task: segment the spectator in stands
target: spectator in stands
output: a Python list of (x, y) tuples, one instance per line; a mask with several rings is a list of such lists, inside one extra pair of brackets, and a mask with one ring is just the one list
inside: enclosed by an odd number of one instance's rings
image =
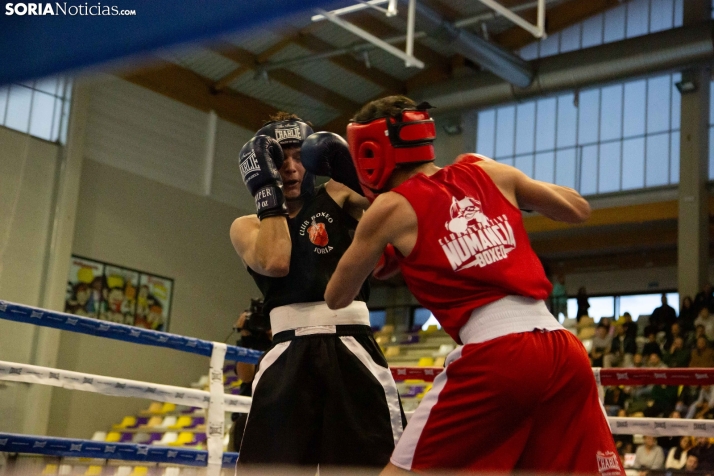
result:
[(665, 456), (662, 448), (656, 444), (656, 440), (654, 436), (644, 436), (644, 444), (637, 447), (634, 466), (638, 470), (655, 470), (664, 468)]
[[(649, 399), (647, 402), (647, 408), (643, 411), (646, 417), (653, 418), (664, 417), (668, 415), (671, 416), (674, 411), (677, 400), (678, 386), (653, 385), (649, 394)], [(667, 444), (667, 448), (662, 449), (668, 449), (670, 444)], [(656, 354), (651, 355), (656, 356)]]
[(628, 312), (624, 312), (622, 316), (618, 319), (618, 323), (622, 325), (625, 329), (626, 335), (630, 337), (635, 341), (637, 337), (638, 328), (637, 330), (637, 325), (633, 320), (631, 314)]
[(698, 336), (696, 343), (696, 348), (692, 350), (689, 365), (689, 367), (696, 368), (707, 368), (714, 367), (714, 351), (708, 344), (708, 340), (703, 336)]
[(714, 387), (710, 385), (706, 385), (701, 387), (697, 400), (690, 405), (687, 413), (686, 418), (706, 418), (708, 414), (710, 417), (713, 410), (714, 412)]
[(697, 326), (702, 325), (704, 328), (704, 332), (708, 340), (710, 341), (714, 340), (714, 317), (712, 317), (708, 308), (704, 307), (699, 311), (698, 316), (694, 321), (694, 325)]
[[(681, 437), (679, 436), (665, 436), (663, 437), (658, 437), (657, 440), (659, 446), (663, 448), (666, 455), (671, 449), (679, 446)], [(682, 417), (680, 412), (675, 409), (669, 413), (668, 417), (671, 419), (681, 419)]]
[(578, 291), (576, 298), (577, 302), (577, 313), (576, 318), (577, 322), (580, 322), (581, 317), (589, 315), (588, 313), (589, 305), (587, 292), (585, 287), (581, 287)]
[(656, 340), (656, 333), (651, 330), (646, 334), (647, 341), (644, 346), (642, 351), (642, 355), (649, 358), (650, 355), (654, 353), (661, 357), (662, 351), (659, 345)]
[(620, 411), (625, 409), (625, 406), (630, 395), (624, 391), (624, 389), (618, 386), (608, 387), (605, 393), (604, 400), (604, 405), (609, 416), (614, 416), (618, 415)]
[(633, 355), (633, 363), (632, 367), (639, 368), (643, 367), (644, 365), (643, 359), (643, 355), (639, 353), (637, 353)]
[(666, 336), (663, 344), (662, 345), (662, 349), (665, 350), (669, 348), (672, 344), (675, 338), (679, 336), (680, 337), (684, 337), (684, 333), (683, 333), (679, 324), (675, 322), (666, 330)]
[[(605, 368), (616, 367), (620, 366), (625, 367), (632, 367), (632, 359), (637, 350), (637, 346), (635, 338), (627, 335), (625, 327), (621, 324), (614, 325), (616, 335), (612, 340), (609, 353), (604, 356), (603, 362)], [(690, 355), (687, 352), (687, 364)]]
[(679, 445), (670, 449), (665, 462), (665, 469), (682, 469), (685, 467), (688, 457), (688, 453), (692, 446), (691, 437), (684, 436), (680, 438)]
[(611, 338), (608, 334), (608, 328), (603, 324), (601, 323), (597, 326), (595, 335), (592, 339), (592, 348), (590, 353), (591, 361), (591, 365), (594, 367), (602, 367), (604, 364), (604, 357), (610, 350)]
[(676, 321), (677, 317), (676, 311), (672, 307), (668, 305), (666, 294), (661, 294), (661, 306), (653, 310), (650, 317), (650, 325), (656, 329), (656, 332), (668, 331), (673, 323)]
[(708, 437), (697, 437), (695, 446), (689, 450), (689, 456), (693, 455), (696, 456), (698, 464), (695, 468), (699, 471), (708, 471), (714, 468), (714, 448), (711, 444)]
[(690, 452), (687, 457), (685, 466), (684, 468), (686, 472), (692, 472), (697, 471), (698, 467), (698, 457)]
[(714, 313), (714, 295), (712, 291), (712, 285), (708, 283), (704, 285), (704, 286), (702, 291), (698, 293), (695, 297), (694, 303), (694, 307), (698, 313), (701, 309), (706, 308), (708, 309), (710, 313)]
[(565, 287), (565, 276), (562, 274), (557, 274), (556, 280), (553, 284), (553, 288), (551, 294), (551, 301), (552, 313), (557, 320), (560, 320), (560, 314), (563, 314), (565, 320), (568, 318), (567, 303), (567, 291)]
[(666, 363), (668, 367), (688, 367), (691, 355), (691, 351), (687, 350), (685, 347), (683, 338), (680, 336), (676, 336), (669, 347), (665, 347), (663, 354), (663, 362)]
[(684, 333), (690, 333), (694, 331), (694, 321), (697, 316), (697, 311), (693, 304), (692, 298), (689, 296), (685, 296), (682, 301), (680, 308), (679, 314), (678, 321)]

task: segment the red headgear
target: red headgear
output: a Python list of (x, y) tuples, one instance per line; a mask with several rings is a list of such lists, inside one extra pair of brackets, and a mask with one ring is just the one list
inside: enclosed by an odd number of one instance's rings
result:
[(372, 201), (378, 194), (383, 192), (388, 180), (395, 168), (402, 164), (411, 163), (420, 163), (433, 161), (435, 157), (434, 149), (432, 144), (435, 138), (435, 126), (427, 111), (431, 106), (427, 103), (422, 103), (415, 108), (403, 110), (400, 118), (386, 117), (363, 123), (351, 122), (347, 127), (347, 138), (352, 158), (362, 187), (367, 197)]

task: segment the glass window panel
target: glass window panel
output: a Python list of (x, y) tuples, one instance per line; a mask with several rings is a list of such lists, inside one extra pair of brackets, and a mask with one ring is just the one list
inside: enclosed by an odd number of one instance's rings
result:
[(529, 154), (528, 155), (516, 156), (514, 163), (515, 167), (523, 172), (530, 177), (534, 179), (534, 166), (533, 155)]
[(546, 39), (539, 41), (539, 57), (541, 58), (558, 54), (558, 51), (560, 34), (555, 34), (547, 37)]
[[(683, 0), (675, 0), (674, 15), (674, 22), (673, 20), (674, 27), (681, 27), (683, 24)], [(713, 19), (714, 17), (714, 9), (713, 11)]]
[(51, 140), (52, 128), (52, 122), (54, 111), (55, 96), (38, 91), (33, 94), (32, 115), (30, 122), (30, 128), (29, 133), (36, 137), (47, 140)]
[(620, 190), (620, 184), (621, 162), (620, 158), (621, 150), (621, 143), (619, 141), (601, 144), (599, 152), (599, 170), (598, 191), (601, 193), (607, 193)]
[(575, 298), (568, 298), (567, 303), (568, 316), (570, 316), (570, 318), (575, 318), (575, 317), (577, 313), (577, 299)]
[(672, 85), (670, 89), (671, 93), (671, 128), (672, 130), (680, 128), (681, 109), (681, 96), (679, 92), (674, 85), (676, 81), (677, 82), (681, 80), (681, 76), (679, 73), (672, 76)]
[(509, 158), (504, 158), (496, 160), (499, 162), (507, 165), (514, 166), (514, 159), (511, 157), (507, 157)]
[(625, 5), (621, 5), (605, 12), (604, 42), (607, 43), (621, 40), (625, 38), (625, 18), (626, 10)]
[(669, 177), (669, 152), (670, 148), (669, 139), (669, 134), (665, 133), (647, 137), (646, 148), (646, 186), (655, 186), (667, 184)]
[(606, 296), (602, 297), (591, 297), (587, 300), (590, 305), (588, 311), (588, 315), (593, 318), (595, 322), (599, 322), (602, 317), (614, 317), (615, 309), (615, 302), (614, 296)]
[(0, 125), (3, 125), (6, 113), (6, 109), (8, 101), (9, 93), (9, 87), (0, 87)]
[[(714, 147), (709, 146), (709, 169), (708, 174), (710, 180), (714, 180)], [(714, 127), (710, 127), (709, 132), (709, 143), (714, 145)]]
[(561, 53), (580, 49), (581, 28), (581, 24), (579, 23), (567, 28), (560, 33), (560, 51)]
[(650, 33), (664, 30), (672, 28), (673, 20), (673, 0), (651, 0), (650, 25)]
[(644, 138), (636, 138), (623, 141), (622, 158), (622, 189), (624, 190), (644, 188)]
[(554, 183), (555, 167), (555, 156), (554, 152), (546, 152), (542, 153), (536, 154), (535, 159), (535, 179), (551, 183)]
[(515, 106), (505, 106), (507, 107), (498, 108), (496, 116), (496, 144), (495, 157), (501, 157), (510, 156), (514, 154), (514, 136), (515, 114)]
[(58, 90), (58, 77), (52, 77), (50, 78), (46, 78), (36, 81), (35, 88), (39, 90), (47, 93), (53, 95), (61, 95), (63, 92)]
[(569, 187), (575, 189), (577, 188), (576, 179), (576, 149), (574, 148), (565, 149), (556, 151), (555, 180), (556, 184)]
[(645, 111), (646, 89), (646, 81), (642, 80), (624, 84), (624, 120), (623, 129), (624, 137), (629, 137), (637, 135), (641, 135), (645, 133)]
[(582, 147), (581, 152), (580, 186), (579, 191), (582, 195), (593, 195), (597, 193), (598, 165), (598, 146), (595, 145)]
[[(661, 305), (661, 294), (646, 294), (623, 296), (620, 297), (620, 308), (622, 313), (627, 312), (631, 314), (634, 322), (641, 316), (647, 316), (651, 315), (652, 311)], [(678, 307), (678, 297), (675, 302), (668, 302), (669, 305)]]
[(579, 114), (578, 144), (584, 144), (595, 143), (598, 139), (599, 109), (600, 103), (600, 89), (581, 91), (578, 110)]
[(583, 28), (582, 35), (582, 48), (586, 48), (602, 44), (603, 30), (603, 22), (604, 16), (601, 14), (589, 18), (582, 23)]
[(680, 138), (680, 131), (673, 131), (670, 135), (670, 184), (679, 184), (679, 178)]
[(635, 0), (628, 3), (627, 8), (626, 37), (630, 38), (647, 34), (649, 19), (649, 0)]
[(377, 330), (382, 329), (386, 323), (386, 310), (370, 310), (369, 315), (370, 325), (373, 330)]
[(557, 147), (569, 147), (576, 145), (577, 113), (578, 111), (573, 102), (573, 94), (567, 94), (557, 98), (557, 105), (558, 109), (557, 118)]
[(533, 151), (535, 139), (535, 101), (532, 102), (524, 103), (517, 106), (516, 117), (516, 147), (515, 154), (521, 154), (531, 152)]
[(550, 150), (555, 148), (556, 120), (556, 98), (546, 98), (538, 101), (537, 106), (536, 131), (536, 151), (541, 150)]
[(528, 45), (522, 48), (519, 53), (521, 57), (526, 60), (530, 60), (538, 58), (538, 42), (533, 42)]
[(622, 137), (622, 90), (622, 84), (602, 88), (601, 92), (602, 96), (601, 105), (602, 109), (600, 127), (600, 140), (605, 141)]
[(10, 93), (8, 102), (7, 117), (5, 126), (23, 132), (27, 132), (28, 130), (32, 91), (24, 86), (12, 85), (10, 88)]
[(647, 133), (659, 132), (669, 130), (670, 110), (671, 103), (670, 98), (671, 88), (671, 76), (665, 76), (648, 79), (648, 89), (647, 94), (648, 98), (647, 107)]
[(714, 107), (712, 107), (712, 103), (714, 102), (714, 81), (710, 81), (710, 116), (709, 121), (710, 125), (714, 125)]
[(54, 142), (59, 140), (59, 134), (60, 128), (62, 121), (61, 112), (62, 114), (62, 106), (63, 104), (61, 100), (56, 100), (55, 102), (53, 114), (53, 128), (50, 140)]
[(478, 153), (491, 157), (493, 157), (495, 153), (494, 141), (495, 129), (495, 110), (491, 109), (489, 110), (478, 112), (477, 133), (477, 140), (476, 149)]

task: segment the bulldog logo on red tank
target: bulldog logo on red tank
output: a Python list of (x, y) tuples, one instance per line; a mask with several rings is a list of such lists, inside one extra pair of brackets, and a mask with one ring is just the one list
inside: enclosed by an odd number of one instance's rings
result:
[(312, 244), (315, 245), (314, 252), (320, 254), (325, 254), (332, 251), (333, 247), (329, 245), (329, 236), (326, 227), (326, 223), (332, 223), (333, 220), (328, 213), (320, 212), (310, 218), (310, 220), (305, 220), (301, 225), (299, 233), (302, 236), (306, 235)]

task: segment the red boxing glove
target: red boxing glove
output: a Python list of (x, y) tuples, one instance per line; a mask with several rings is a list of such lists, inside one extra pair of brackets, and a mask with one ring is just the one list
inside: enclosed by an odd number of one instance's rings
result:
[(372, 274), (377, 279), (382, 280), (386, 280), (396, 275), (400, 270), (396, 254), (396, 250), (392, 244), (387, 244)]

